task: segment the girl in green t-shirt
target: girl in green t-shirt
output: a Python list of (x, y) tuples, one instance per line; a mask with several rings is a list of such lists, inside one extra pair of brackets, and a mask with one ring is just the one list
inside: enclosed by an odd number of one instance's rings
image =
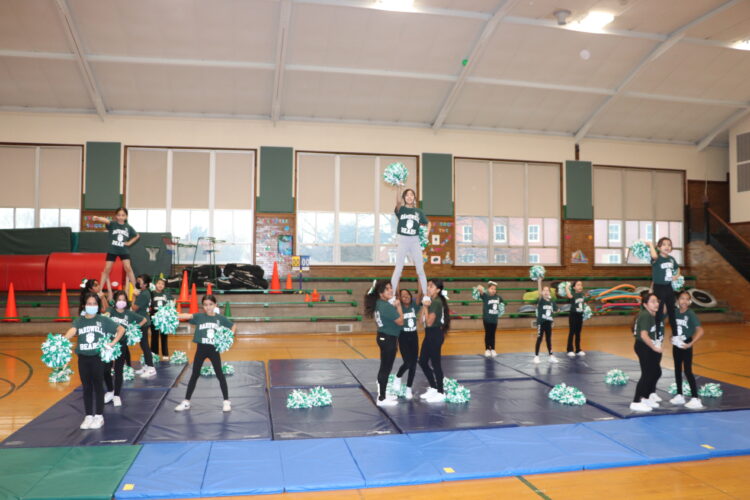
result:
[(662, 345), (663, 332), (657, 326), (655, 317), (659, 306), (658, 297), (652, 292), (643, 293), (642, 306), (633, 327), (633, 334), (635, 338), (634, 350), (638, 357), (641, 370), (641, 376), (637, 383), (634, 398), (630, 405), (631, 410), (637, 412), (650, 412), (654, 408), (658, 408), (661, 399), (655, 392), (657, 382), (661, 375), (660, 363), (662, 355)]
[[(105, 404), (113, 401), (113, 406), (119, 407), (123, 404), (120, 396), (123, 383), (123, 378), (124, 366), (127, 359), (130, 359), (128, 346), (126, 337), (124, 335), (120, 340), (122, 355), (117, 359), (111, 362), (105, 364), (104, 380), (107, 391), (104, 397)], [(116, 291), (113, 297), (113, 307), (109, 313), (110, 319), (126, 329), (130, 323), (134, 323), (142, 328), (148, 325), (149, 319), (129, 309), (130, 304), (125, 291)], [(114, 367), (114, 379), (111, 373)]]
[(450, 318), (449, 309), (444, 292), (444, 285), (442, 280), (432, 278), (427, 285), (427, 296), (432, 300), (428, 305), (424, 303), (420, 314), (424, 320), (425, 328), (425, 335), (419, 357), (419, 363), (431, 387), (419, 397), (429, 403), (440, 403), (445, 401), (443, 378), (443, 372), (441, 362), (441, 351), (445, 336), (450, 329)]
[(554, 313), (558, 311), (558, 306), (552, 297), (549, 286), (543, 286), (541, 277), (537, 281), (538, 289), (538, 298), (536, 314), (537, 328), (537, 336), (535, 346), (535, 355), (533, 359), (534, 364), (540, 364), (539, 352), (541, 345), (542, 339), (545, 338), (548, 354), (548, 360), (551, 364), (560, 362), (553, 354), (551, 343), (552, 328), (554, 320)]
[(670, 255), (672, 248), (672, 242), (670, 238), (663, 237), (658, 240), (656, 248), (652, 241), (645, 241), (650, 250), (652, 271), (652, 289), (659, 301), (659, 307), (656, 313), (655, 319), (656, 323), (659, 328), (664, 328), (663, 318), (666, 312), (669, 318), (672, 335), (676, 335), (677, 330), (676, 326), (675, 309), (676, 298), (672, 285), (672, 281), (677, 278), (680, 274), (679, 266), (675, 258)]
[(482, 285), (478, 285), (477, 289), (480, 293), (480, 298), (483, 304), (483, 323), (485, 334), (485, 357), (496, 357), (497, 355), (495, 348), (496, 329), (499, 321), (499, 311), (500, 305), (505, 303), (502, 297), (497, 294), (497, 284), (492, 281), (488, 281), (486, 290)]
[(107, 252), (105, 266), (101, 274), (100, 283), (109, 283), (109, 276), (112, 268), (115, 262), (118, 258), (122, 261), (124, 271), (126, 275), (123, 289), (127, 291), (129, 282), (135, 284), (135, 276), (132, 267), (130, 258), (129, 249), (141, 236), (127, 223), (128, 215), (128, 210), (124, 207), (120, 207), (116, 210), (114, 220), (109, 219), (97, 216), (92, 217), (93, 222), (105, 224), (110, 236), (110, 243)]
[(377, 406), (395, 406), (397, 402), (397, 397), (385, 395), (389, 376), (395, 360), (397, 349), (397, 340), (404, 322), (404, 318), (400, 301), (396, 301), (395, 306), (390, 302), (394, 295), (391, 284), (384, 280), (375, 282), (366, 295), (364, 301), (365, 316), (375, 319), (377, 328), (376, 341), (380, 351), (380, 365), (377, 376), (377, 387), (378, 391)]
[[(678, 296), (676, 316), (677, 331), (673, 339), (673, 346), (672, 350), (675, 370), (675, 379), (678, 393), (669, 402), (675, 405), (682, 405), (690, 409), (702, 409), (703, 405), (698, 395), (695, 377), (692, 371), (693, 345), (704, 335), (704, 331), (699, 320), (693, 311), (689, 309), (691, 302), (690, 294), (686, 291), (682, 291)], [(691, 399), (686, 403), (683, 393), (682, 384), (682, 377), (683, 369), (691, 391)]]
[(574, 283), (572, 291), (569, 282), (566, 289), (566, 296), (570, 301), (569, 324), (569, 333), (567, 343), (567, 353), (569, 357), (580, 356), (585, 356), (585, 352), (581, 348), (581, 335), (583, 324), (583, 314), (586, 303), (586, 298), (583, 289), (583, 282), (579, 280)]
[[(422, 250), (419, 240), (419, 230), (421, 225), (426, 225), (428, 236), (431, 226), (423, 211), (416, 204), (416, 195), (413, 189), (409, 188), (399, 195), (397, 190), (395, 213), (397, 220), (397, 233), (396, 237), (397, 247), (396, 265), (391, 280), (391, 287), (394, 291), (399, 289), (399, 282), (404, 265), (405, 257), (410, 257), (415, 266), (419, 281), (419, 294), (429, 303), (429, 298), (424, 296), (427, 285), (427, 281), (424, 269)], [(395, 297), (391, 302), (395, 305)]]
[(415, 375), (419, 350), (417, 326), (417, 309), (414, 304), (413, 298), (411, 292), (407, 289), (401, 289), (399, 292), (399, 299), (401, 303), (404, 318), (404, 322), (398, 340), (398, 345), (402, 358), (403, 362), (398, 370), (393, 383), (394, 390), (399, 391), (401, 384), (401, 377), (408, 371), (406, 393), (405, 398), (410, 401), (413, 397), (412, 387)]

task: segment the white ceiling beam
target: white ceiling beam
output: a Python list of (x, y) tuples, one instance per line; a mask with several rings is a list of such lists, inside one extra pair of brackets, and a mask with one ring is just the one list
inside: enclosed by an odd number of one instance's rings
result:
[(703, 151), (708, 146), (709, 146), (716, 136), (733, 126), (736, 123), (750, 113), (750, 109), (745, 109), (743, 110), (738, 110), (711, 130), (711, 132), (698, 142), (696, 146), (698, 151)]
[(103, 100), (92, 71), (84, 55), (84, 49), (73, 18), (66, 0), (55, 0), (62, 23), (67, 36), (70, 48), (72, 49), (79, 67), (85, 86), (99, 117), (103, 120), (106, 114), (106, 109)]
[[(85, 56), (89, 62), (106, 63), (136, 64), (149, 65), (174, 66), (208, 67), (213, 68), (242, 69), (275, 70), (275, 63), (243, 61), (199, 59), (128, 56), (94, 54)], [(2, 51), (0, 51), (0, 56), (3, 56)]]
[(623, 92), (626, 86), (636, 78), (645, 68), (650, 63), (655, 60), (666, 52), (676, 44), (684, 37), (688, 30), (715, 15), (735, 5), (744, 0), (730, 0), (709, 11), (674, 31), (665, 40), (661, 42), (634, 67), (619, 84), (615, 90), (615, 94), (606, 98), (594, 111), (577, 131), (575, 135), (575, 140), (577, 144), (584, 138), (597, 119)]
[(467, 60), (467, 64), (463, 65), (458, 77), (439, 110), (433, 123), (433, 130), (437, 130), (442, 126), (455, 103), (470, 73), (479, 61), (496, 28), (505, 16), (507, 16), (518, 0), (504, 0), (492, 16), (487, 22), (478, 38), (473, 45), (469, 53)]
[(290, 26), (291, 22), (291, 11), (292, 9), (291, 0), (281, 0), (279, 27), (277, 35), (277, 41), (272, 101), (271, 110), (271, 119), (274, 124), (280, 119), (283, 93), (284, 74), (286, 63), (286, 59)]
[[(487, 20), (491, 19), (492, 14), (476, 11), (430, 7), (424, 6), (414, 6), (409, 8), (397, 11), (399, 12), (461, 18)], [(292, 0), (298, 4), (305, 4), (338, 7), (345, 7), (384, 11), (393, 11), (393, 9), (383, 7), (379, 5), (373, 0)]]

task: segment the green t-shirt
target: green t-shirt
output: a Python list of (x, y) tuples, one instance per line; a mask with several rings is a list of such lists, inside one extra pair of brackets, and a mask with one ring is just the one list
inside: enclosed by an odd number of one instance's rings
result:
[(413, 303), (408, 306), (402, 306), (402, 310), (404, 317), (404, 323), (402, 327), (402, 332), (406, 332), (411, 333), (417, 332), (417, 319), (416, 310)]
[(499, 316), (499, 305), (505, 302), (500, 295), (495, 295), (491, 296), (487, 293), (482, 293), (480, 297), (483, 302), (483, 320), (488, 323), (497, 323)]
[(546, 300), (540, 297), (537, 304), (537, 310), (536, 312), (537, 322), (551, 322), (554, 320), (553, 317), (554, 312), (558, 311), (558, 306), (554, 301), (550, 300)]
[(698, 326), (701, 326), (700, 321), (692, 309), (688, 309), (685, 313), (681, 313), (678, 308), (675, 312), (675, 317), (678, 331), (677, 334), (686, 336), (687, 342), (690, 342)]
[(116, 255), (123, 255), (128, 254), (129, 247), (125, 247), (125, 243), (139, 234), (126, 222), (125, 224), (120, 224), (115, 221), (110, 221), (106, 227), (109, 232), (110, 238), (110, 245), (108, 253)]
[(142, 290), (139, 295), (135, 298), (134, 303), (138, 308), (137, 312), (145, 316), (148, 316), (150, 312), (151, 302), (151, 291), (147, 288)]
[(585, 305), (585, 294), (582, 292), (579, 293), (573, 292), (570, 301), (571, 308), (571, 312), (578, 314), (583, 314), (584, 309)]
[(166, 291), (159, 292), (155, 290), (151, 295), (151, 307), (150, 312), (153, 316), (160, 308), (166, 305), (169, 301), (173, 300), (171, 294)]
[(73, 326), (76, 330), (77, 343), (76, 350), (77, 354), (85, 356), (97, 356), (99, 353), (99, 342), (110, 340), (116, 335), (118, 324), (112, 319), (99, 315), (89, 319), (84, 316), (77, 317), (73, 322)]
[(662, 257), (660, 255), (655, 259), (651, 259), (652, 271), (652, 275), (654, 284), (663, 285), (671, 284), (673, 277), (677, 274), (679, 267), (676, 261), (672, 256)]
[(378, 298), (375, 308), (374, 317), (377, 327), (377, 332), (396, 337), (400, 334), (401, 327), (394, 322), (399, 318), (399, 314), (396, 308), (388, 302)]
[(639, 314), (633, 329), (633, 334), (636, 338), (637, 341), (643, 342), (641, 335), (641, 331), (647, 331), (649, 338), (654, 341), (663, 339), (663, 329), (657, 331), (655, 317), (651, 315), (648, 311), (642, 309)]
[(198, 313), (193, 315), (192, 319), (188, 323), (195, 325), (194, 332), (193, 342), (200, 344), (208, 344), (213, 345), (214, 341), (213, 339), (215, 332), (221, 325), (230, 329), (234, 323), (222, 315), (218, 314), (211, 316), (204, 313)]
[(145, 319), (146, 319), (145, 325), (148, 325), (150, 321), (148, 317), (135, 312), (131, 310), (126, 310), (123, 312), (119, 312), (115, 309), (109, 310), (109, 316), (111, 320), (127, 329), (129, 323), (138, 324)]
[(401, 206), (395, 212), (398, 220), (397, 231), (397, 235), (414, 236), (418, 236), (419, 232), (419, 225), (428, 225), (428, 221), (421, 209), (417, 208), (413, 208), (405, 206)]
[(430, 328), (438, 328), (442, 330), (444, 323), (444, 314), (442, 300), (436, 297), (437, 298), (433, 299), (428, 308), (428, 314), (435, 314), (435, 320)]

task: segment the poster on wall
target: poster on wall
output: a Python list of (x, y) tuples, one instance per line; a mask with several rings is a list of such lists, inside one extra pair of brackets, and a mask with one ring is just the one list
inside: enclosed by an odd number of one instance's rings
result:
[(453, 218), (430, 216), (431, 224), (431, 231), (429, 239), (430, 244), (424, 250), (426, 261), (429, 265), (440, 266), (453, 264), (453, 260), (451, 256), (453, 246), (454, 230), (454, 223)]
[(274, 262), (278, 263), (279, 272), (282, 277), (290, 273), (292, 267), (293, 245), (295, 226), (294, 214), (269, 214), (267, 215), (257, 215), (255, 228), (256, 234), (255, 257), (255, 263), (263, 268), (269, 280), (272, 274)]

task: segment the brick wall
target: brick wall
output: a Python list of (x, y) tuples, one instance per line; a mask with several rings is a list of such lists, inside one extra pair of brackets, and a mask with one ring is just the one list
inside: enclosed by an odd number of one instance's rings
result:
[(719, 301), (723, 301), (729, 304), (732, 310), (742, 313), (745, 320), (750, 319), (750, 304), (747, 300), (747, 294), (743, 292), (747, 290), (748, 282), (712, 247), (698, 241), (694, 241), (687, 246), (692, 265), (691, 269), (696, 278), (696, 287), (710, 291)]

